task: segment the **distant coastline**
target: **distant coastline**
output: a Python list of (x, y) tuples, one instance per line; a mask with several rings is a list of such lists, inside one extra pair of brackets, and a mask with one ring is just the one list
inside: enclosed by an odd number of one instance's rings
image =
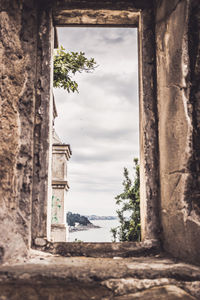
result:
[(68, 212), (67, 217), (67, 222), (69, 226), (69, 231), (70, 233), (78, 231), (84, 231), (95, 228), (101, 228), (101, 226), (95, 225), (91, 222), (94, 221), (100, 221), (104, 220), (107, 221), (111, 220), (115, 220), (118, 218), (115, 216), (107, 216), (89, 215), (82, 215), (75, 213)]
[(119, 224), (119, 220), (118, 218), (115, 220), (98, 220), (90, 221), (95, 225), (97, 225), (101, 227), (99, 228), (84, 228), (84, 230), (78, 230), (70, 232), (68, 236), (68, 241), (71, 242), (76, 242), (80, 241), (85, 242), (112, 242), (113, 240), (113, 236), (111, 232), (111, 228), (116, 228)]
[(117, 216), (105, 216), (91, 215), (84, 215), (87, 219), (91, 221), (94, 220), (116, 220), (117, 218)]
[(76, 226), (69, 226), (69, 232), (83, 231), (95, 228), (102, 228), (99, 226), (95, 225), (91, 223), (87, 225), (83, 225), (79, 224)]

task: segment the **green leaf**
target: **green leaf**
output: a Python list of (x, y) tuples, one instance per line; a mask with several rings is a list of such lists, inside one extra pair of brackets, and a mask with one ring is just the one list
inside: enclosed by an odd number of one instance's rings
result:
[(71, 81), (71, 76), (74, 76), (77, 72), (79, 73), (86, 72), (86, 73), (94, 71), (97, 66), (97, 64), (94, 59), (93, 57), (89, 59), (85, 57), (85, 53), (83, 52), (77, 53), (79, 52), (67, 52), (63, 46), (60, 46), (60, 48), (55, 50), (54, 57), (54, 79), (53, 84), (55, 88), (62, 88), (66, 89), (69, 93), (72, 92), (78, 92), (78, 85), (76, 81), (72, 80)]
[[(118, 237), (120, 241), (140, 241), (141, 237), (140, 213), (140, 193), (139, 189), (140, 185), (139, 172), (139, 168), (138, 159), (136, 158), (133, 160), (134, 164), (135, 176), (132, 181), (129, 176), (129, 172), (128, 172), (127, 168), (124, 168), (124, 179), (122, 184), (124, 189), (123, 192), (115, 197), (116, 203), (121, 208), (116, 211), (119, 219), (120, 225), (117, 227), (111, 230), (113, 237), (114, 241), (116, 241), (116, 237)], [(129, 217), (127, 217), (127, 212), (129, 212)]]

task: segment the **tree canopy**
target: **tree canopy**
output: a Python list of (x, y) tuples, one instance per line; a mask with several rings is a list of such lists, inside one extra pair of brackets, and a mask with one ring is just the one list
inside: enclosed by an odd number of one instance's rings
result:
[(68, 225), (71, 226), (75, 226), (75, 223), (79, 223), (81, 225), (87, 226), (88, 224), (92, 224), (91, 223), (88, 219), (87, 217), (81, 215), (76, 213), (68, 212), (66, 216), (66, 220)]
[[(136, 157), (134, 161), (135, 176), (133, 184), (129, 176), (129, 172), (128, 172), (127, 168), (124, 168), (124, 175), (123, 188), (124, 186), (123, 192), (115, 197), (116, 201), (115, 203), (121, 207), (117, 210), (117, 214), (119, 219), (120, 224), (117, 228), (112, 228), (111, 230), (115, 242), (118, 237), (118, 241), (140, 241), (141, 236), (140, 221), (140, 196), (139, 187), (140, 189), (139, 168), (138, 160)], [(128, 212), (128, 217), (127, 215)]]
[(54, 77), (53, 86), (56, 88), (63, 88), (67, 90), (69, 92), (78, 92), (78, 83), (74, 80), (72, 79), (74, 75), (78, 72), (79, 73), (85, 72), (87, 73), (91, 72), (97, 67), (97, 63), (95, 61), (93, 57), (89, 59), (85, 57), (85, 53), (83, 52), (67, 52), (63, 46), (62, 45), (59, 49), (55, 50), (54, 59)]

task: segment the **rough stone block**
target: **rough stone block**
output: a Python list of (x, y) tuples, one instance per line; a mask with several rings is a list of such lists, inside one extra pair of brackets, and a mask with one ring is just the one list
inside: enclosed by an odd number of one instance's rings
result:
[(157, 287), (149, 289), (146, 290), (135, 294), (131, 294), (118, 297), (116, 297), (113, 299), (120, 300), (146, 300), (181, 300), (193, 300), (197, 299), (187, 293), (183, 290), (177, 287), (178, 286), (168, 285), (170, 286)]

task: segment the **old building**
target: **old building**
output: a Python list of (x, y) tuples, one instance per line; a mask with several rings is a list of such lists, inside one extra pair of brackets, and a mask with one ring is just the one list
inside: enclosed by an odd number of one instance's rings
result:
[[(160, 294), (167, 299), (200, 299), (200, 269), (196, 265), (200, 263), (200, 182), (199, 178), (200, 160), (199, 144), (200, 138), (200, 83), (200, 0), (106, 0), (51, 0), (0, 0), (0, 28), (1, 32), (0, 49), (1, 58), (0, 147), (0, 257), (3, 264), (0, 269), (0, 293), (3, 299), (99, 299), (160, 299)], [(141, 199), (142, 240), (140, 244), (131, 243), (107, 244), (87, 244), (51, 243), (51, 171), (53, 98), (52, 93), (52, 54), (56, 36), (55, 26), (76, 26), (130, 26), (138, 28), (139, 44), (140, 120)], [(84, 260), (76, 257), (72, 258), (66, 256), (89, 256)], [(173, 257), (182, 261), (175, 261)]]
[(58, 115), (56, 105), (55, 97), (53, 95), (53, 117), (52, 128), (53, 126), (52, 133), (52, 159), (51, 163), (52, 169), (51, 171), (52, 187), (51, 193), (49, 197), (51, 197), (51, 229), (50, 240), (53, 242), (66, 242), (68, 238), (68, 227), (66, 223), (67, 203), (67, 192), (69, 189), (69, 185), (67, 179), (67, 162), (70, 158), (72, 153), (71, 148), (69, 144), (64, 144), (59, 137), (55, 130), (55, 120)]
[(54, 130), (53, 133), (52, 157), (52, 197), (51, 220), (51, 241), (56, 242), (66, 242), (68, 237), (68, 229), (66, 223), (66, 203), (67, 205), (66, 192), (68, 191), (69, 187), (67, 179), (67, 162), (71, 155), (71, 149), (69, 144), (63, 144), (55, 132)]

